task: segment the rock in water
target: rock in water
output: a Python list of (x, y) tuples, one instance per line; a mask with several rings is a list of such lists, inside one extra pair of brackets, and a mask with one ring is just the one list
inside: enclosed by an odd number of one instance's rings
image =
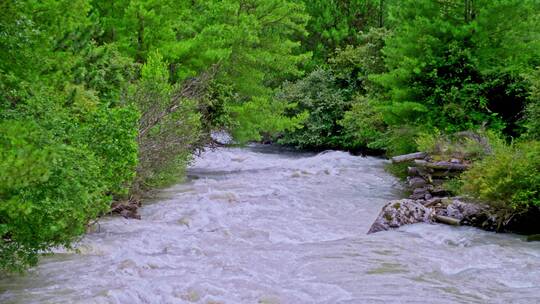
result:
[(433, 210), (424, 206), (416, 201), (408, 199), (400, 200), (392, 201), (383, 207), (381, 212), (368, 232), (368, 234), (400, 227), (404, 225), (423, 222), (432, 223)]

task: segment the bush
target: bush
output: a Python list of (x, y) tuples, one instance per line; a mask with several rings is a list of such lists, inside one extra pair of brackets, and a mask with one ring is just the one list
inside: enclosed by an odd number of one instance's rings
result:
[(490, 154), (492, 150), (492, 146), (499, 146), (503, 144), (503, 140), (499, 136), (492, 132), (481, 131), (475, 132), (470, 131), (460, 132), (449, 135), (443, 135), (438, 129), (434, 129), (431, 133), (423, 132), (418, 134), (415, 140), (419, 151), (427, 152), (431, 154), (435, 159), (446, 160), (453, 158), (472, 161), (481, 159)]
[(303, 123), (302, 127), (285, 133), (283, 137), (278, 141), (282, 144), (293, 145), (299, 148), (326, 148), (339, 147), (342, 140), (342, 126), (338, 123), (343, 117), (344, 113), (350, 109), (351, 103), (345, 96), (345, 92), (337, 87), (335, 78), (330, 70), (319, 69), (314, 71), (304, 78), (294, 83), (285, 83), (280, 91), (277, 95), (277, 100), (287, 104), (293, 104), (297, 106), (288, 111), (289, 116), (296, 116), (304, 112), (308, 112), (309, 116)]
[(228, 124), (232, 134), (236, 141), (241, 144), (251, 140), (259, 141), (264, 138), (262, 135), (268, 134), (272, 136), (284, 131), (292, 131), (301, 126), (302, 122), (306, 120), (308, 116), (308, 112), (299, 113), (295, 116), (291, 117), (285, 117), (284, 112), (289, 109), (292, 109), (297, 105), (293, 104), (287, 104), (274, 101), (270, 101), (262, 96), (240, 104), (233, 103), (226, 105), (227, 116), (230, 122)]
[(129, 107), (109, 107), (101, 103), (94, 93), (81, 86), (67, 85), (65, 90), (56, 92), (45, 87), (36, 88), (15, 106), (6, 108), (1, 114), (0, 133), (0, 246), (0, 271), (19, 271), (37, 262), (38, 253), (47, 251), (56, 246), (68, 246), (84, 233), (87, 223), (108, 210), (112, 197), (127, 193), (136, 167), (137, 147), (135, 143), (138, 117), (137, 111)]
[(387, 127), (384, 121), (383, 116), (380, 110), (376, 108), (373, 101), (370, 100), (363, 96), (357, 96), (351, 110), (346, 112), (343, 119), (338, 122), (344, 129), (342, 142), (344, 147), (353, 149), (360, 148), (380, 149), (385, 148), (386, 144), (383, 140)]
[(394, 126), (390, 127), (381, 140), (381, 144), (383, 144), (385, 149), (388, 156), (392, 156), (410, 153), (418, 151), (417, 145), (414, 140), (418, 133), (418, 128), (413, 126), (407, 125), (401, 126)]
[(338, 48), (334, 56), (329, 59), (329, 64), (340, 86), (348, 91), (358, 93), (372, 95), (378, 92), (380, 89), (374, 82), (369, 79), (370, 75), (379, 74), (386, 71), (382, 51), (385, 39), (389, 35), (389, 31), (384, 28), (372, 28), (365, 33), (361, 33), (359, 44), (355, 46), (348, 45), (344, 49)]
[(128, 97), (130, 101), (141, 113), (137, 141), (139, 148), (139, 160), (137, 170), (137, 175), (131, 190), (133, 194), (140, 194), (151, 188), (163, 186), (179, 180), (186, 166), (191, 158), (191, 153), (197, 148), (201, 134), (201, 115), (197, 112), (198, 106), (197, 102), (182, 95), (182, 86), (169, 84), (169, 72), (162, 56), (158, 52), (154, 52), (149, 55), (147, 63), (143, 66), (141, 79), (131, 87)]
[(530, 139), (540, 140), (540, 68), (538, 68), (535, 73), (532, 74), (529, 79), (531, 84), (530, 94), (528, 100), (529, 101), (525, 111), (525, 122), (526, 132), (525, 136)]
[(461, 190), (462, 193), (492, 205), (496, 207), (520, 211), (528, 208), (534, 206), (540, 207), (540, 163), (540, 141), (532, 141), (509, 145), (501, 145), (494, 148), (493, 154), (474, 164), (471, 170), (464, 173), (461, 178), (462, 185)]

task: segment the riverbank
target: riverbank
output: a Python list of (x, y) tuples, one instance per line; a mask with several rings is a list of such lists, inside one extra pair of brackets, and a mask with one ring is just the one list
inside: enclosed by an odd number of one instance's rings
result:
[(440, 155), (434, 156), (424, 152), (418, 152), (405, 155), (396, 156), (391, 159), (393, 164), (407, 165), (407, 172), (406, 185), (410, 193), (409, 198), (390, 202), (384, 206), (368, 233), (373, 233), (399, 227), (404, 225), (418, 223), (438, 223), (456, 226), (464, 225), (483, 229), (489, 231), (515, 233), (529, 235), (531, 240), (535, 240), (540, 232), (540, 224), (537, 220), (540, 216), (540, 208), (532, 206), (524, 210), (513, 210), (503, 207), (497, 207), (466, 197), (455, 197), (450, 189), (450, 183), (472, 167), (472, 162), (464, 159), (453, 158), (442, 160)]

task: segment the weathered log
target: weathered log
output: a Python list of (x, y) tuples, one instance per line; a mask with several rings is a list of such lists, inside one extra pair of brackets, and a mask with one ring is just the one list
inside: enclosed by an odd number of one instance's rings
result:
[(408, 154), (396, 156), (391, 158), (392, 163), (398, 163), (416, 160), (419, 159), (423, 159), (429, 155), (425, 152), (417, 152), (415, 153)]
[(434, 215), (433, 218), (438, 222), (446, 224), (455, 226), (459, 226), (460, 224), (460, 220), (455, 218), (446, 216), (438, 215)]
[(415, 165), (422, 167), (427, 168), (438, 170), (457, 171), (464, 171), (470, 168), (468, 167), (470, 166), (463, 164), (459, 164), (448, 162), (441, 161), (439, 162), (429, 162), (424, 160), (420, 160), (416, 159), (417, 160), (414, 160)]

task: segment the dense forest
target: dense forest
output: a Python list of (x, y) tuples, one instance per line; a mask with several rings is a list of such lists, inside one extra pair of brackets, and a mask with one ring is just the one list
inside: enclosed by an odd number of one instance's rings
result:
[(464, 148), (477, 161), (455, 186), (456, 191), (517, 211), (540, 205), (540, 2), (536, 0), (202, 0), (184, 1), (162, 0), (8, 0), (0, 2), (0, 237), (0, 270), (17, 272), (35, 264), (39, 254), (57, 246), (70, 246), (96, 218), (109, 212), (113, 201), (137, 200), (150, 190), (181, 180), (192, 155), (212, 142), (210, 132), (226, 129), (239, 144), (264, 140), (303, 149), (339, 149), (391, 155), (434, 149), (452, 149), (452, 133), (472, 130), (490, 139), (493, 149), (483, 156), (473, 144)]

